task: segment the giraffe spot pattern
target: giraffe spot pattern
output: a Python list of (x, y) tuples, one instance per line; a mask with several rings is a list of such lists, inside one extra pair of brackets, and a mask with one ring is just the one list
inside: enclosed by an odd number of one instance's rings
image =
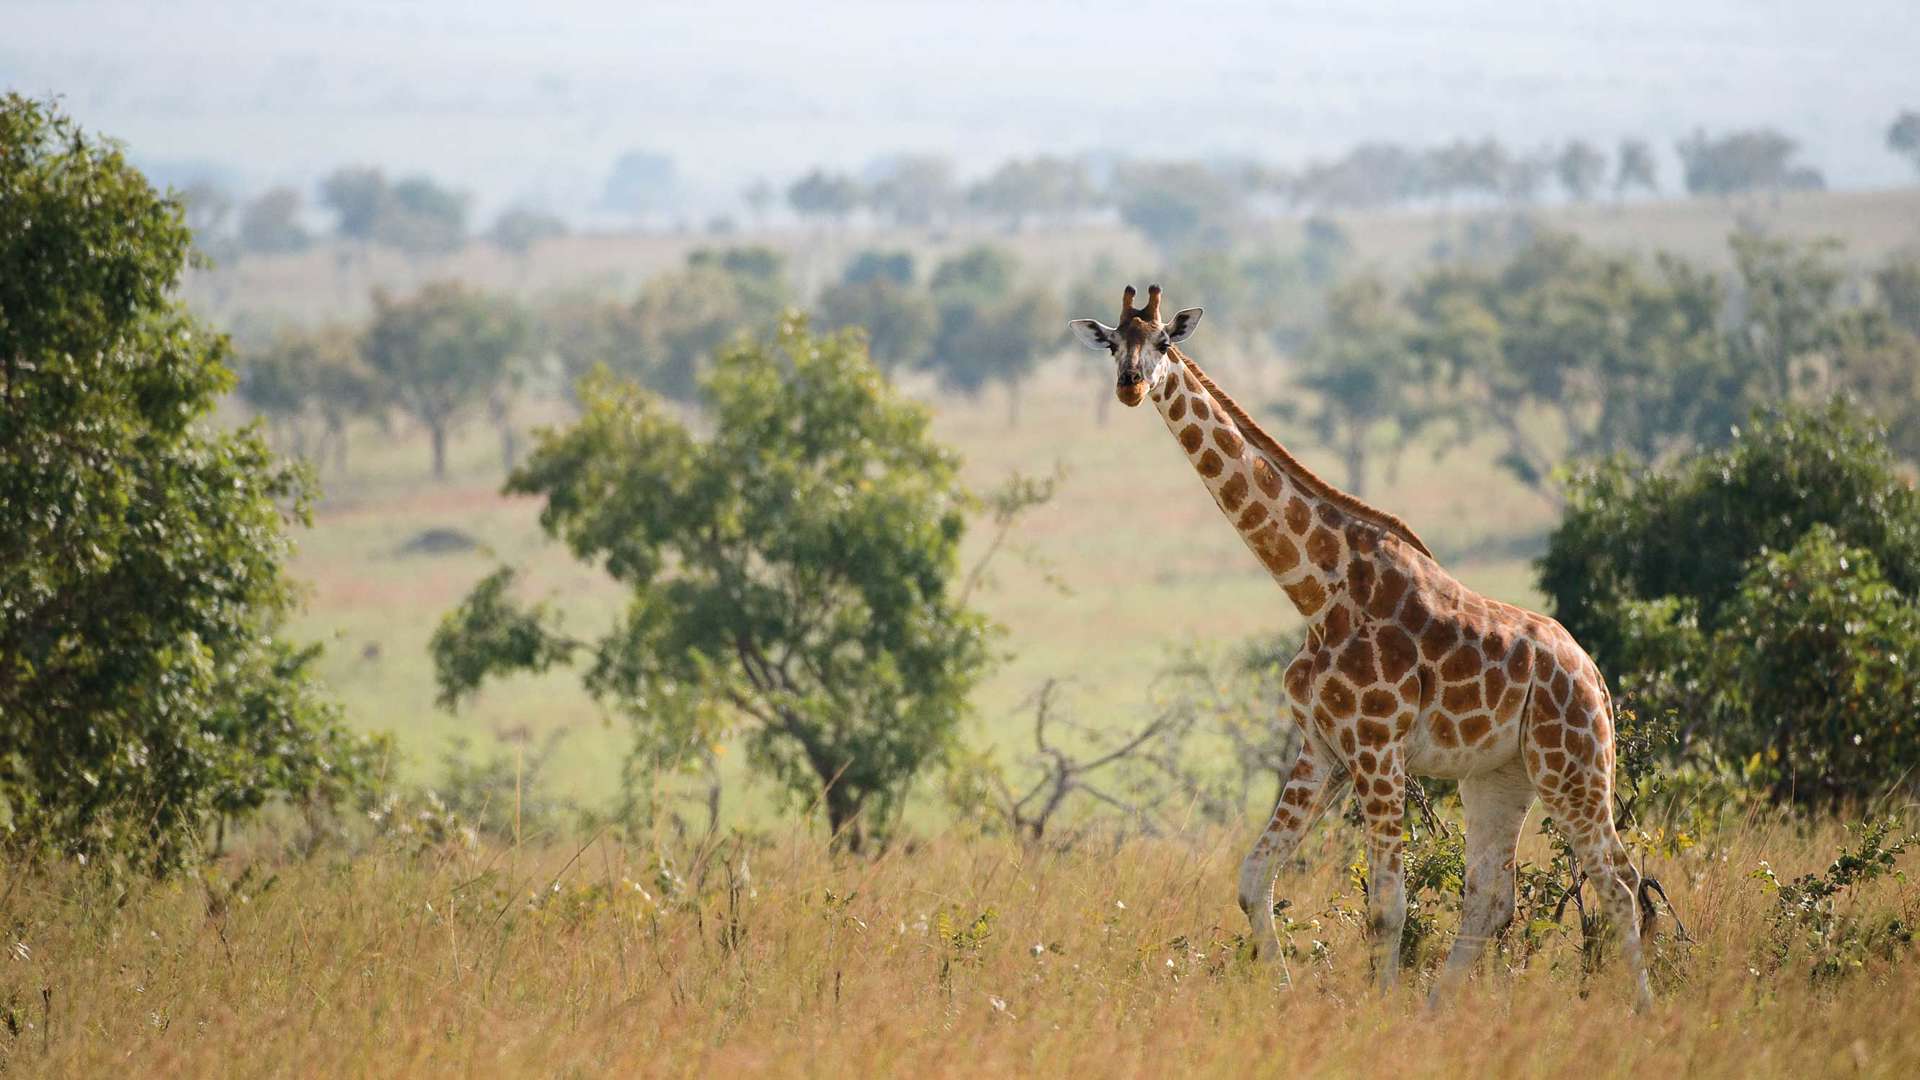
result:
[(1182, 394), (1176, 398), (1169, 407), (1167, 414), (1170, 421), (1177, 422), (1184, 418), (1188, 409), (1188, 399)]
[[(1196, 466), (1198, 470), (1204, 477), (1211, 478), (1217, 477), (1224, 468), (1224, 463), (1221, 457), (1214, 451), (1209, 448), (1200, 458)], [(1234, 507), (1228, 507), (1229, 511)]]
[(1316, 527), (1308, 537), (1306, 543), (1306, 553), (1309, 560), (1322, 571), (1331, 572), (1337, 567), (1340, 555), (1340, 545), (1333, 533), (1322, 527)]
[(1189, 454), (1197, 452), (1200, 448), (1204, 440), (1204, 435), (1197, 424), (1190, 423), (1177, 434), (1179, 441)]
[(1310, 507), (1297, 496), (1290, 498), (1284, 511), (1284, 519), (1290, 531), (1297, 535), (1304, 535), (1312, 522)]
[[(1226, 511), (1232, 512), (1237, 509), (1248, 494), (1248, 483), (1244, 473), (1236, 471), (1222, 486), (1220, 492), (1221, 504)], [(1207, 455), (1212, 455), (1213, 451), (1209, 450)]]
[(1252, 466), (1253, 480), (1263, 494), (1269, 498), (1278, 497), (1282, 487), (1282, 482), (1277, 472), (1264, 457), (1256, 457)]

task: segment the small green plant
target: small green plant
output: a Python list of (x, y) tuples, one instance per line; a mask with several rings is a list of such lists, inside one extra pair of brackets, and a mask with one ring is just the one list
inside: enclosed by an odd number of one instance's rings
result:
[(934, 924), (935, 936), (940, 948), (938, 982), (942, 988), (950, 991), (952, 970), (957, 966), (978, 966), (982, 959), (984, 947), (991, 938), (997, 917), (996, 911), (990, 907), (981, 911), (969, 921), (963, 921), (956, 911), (941, 911), (936, 917)]
[(1899, 857), (1920, 840), (1920, 832), (1901, 832), (1895, 819), (1886, 818), (1848, 826), (1849, 833), (1857, 839), (1852, 846), (1845, 847), (1822, 874), (1809, 873), (1783, 884), (1765, 860), (1751, 875), (1776, 894), (1766, 946), (1768, 969), (1777, 971), (1792, 963), (1797, 952), (1804, 957), (1810, 982), (1829, 982), (1860, 969), (1870, 960), (1891, 960), (1914, 943), (1914, 911), (1857, 910), (1859, 887), (1884, 877), (1905, 881), (1905, 874), (1896, 866)]

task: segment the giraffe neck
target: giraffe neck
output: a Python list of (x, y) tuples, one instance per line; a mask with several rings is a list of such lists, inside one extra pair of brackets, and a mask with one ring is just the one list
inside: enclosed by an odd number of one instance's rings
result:
[(1325, 614), (1356, 553), (1351, 547), (1346, 526), (1351, 517), (1328, 488), (1289, 455), (1273, 455), (1251, 444), (1219, 397), (1208, 390), (1184, 356), (1172, 356), (1173, 368), (1152, 395), (1163, 419), (1229, 521), (1304, 617), (1313, 622)]

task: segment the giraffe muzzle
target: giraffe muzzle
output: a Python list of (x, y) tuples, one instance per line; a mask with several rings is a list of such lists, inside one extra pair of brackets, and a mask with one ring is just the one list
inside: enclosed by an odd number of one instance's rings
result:
[(1123, 404), (1129, 407), (1137, 406), (1144, 397), (1146, 388), (1143, 374), (1137, 370), (1124, 370), (1119, 373), (1116, 388), (1116, 395)]

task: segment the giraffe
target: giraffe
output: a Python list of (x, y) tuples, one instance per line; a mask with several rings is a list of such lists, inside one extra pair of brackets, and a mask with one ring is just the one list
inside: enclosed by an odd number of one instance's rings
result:
[(1257, 957), (1273, 962), (1280, 954), (1271, 897), (1278, 868), (1291, 859), (1306, 831), (1349, 784), (1365, 821), (1373, 970), (1383, 992), (1395, 985), (1405, 912), (1402, 824), (1408, 776), (1456, 779), (1465, 813), (1467, 862), (1462, 924), (1433, 992), (1436, 1003), (1462, 982), (1484, 948), (1514, 917), (1515, 852), (1524, 818), (1537, 796), (1560, 825), (1619, 936), (1640, 1009), (1652, 1002), (1641, 946), (1638, 874), (1612, 821), (1613, 724), (1610, 694), (1595, 664), (1564, 628), (1546, 616), (1479, 596), (1450, 575), (1405, 522), (1325, 483), (1265, 432), (1177, 346), (1194, 332), (1203, 309), (1185, 308), (1163, 323), (1157, 284), (1140, 310), (1128, 285), (1117, 327), (1082, 318), (1070, 324), (1078, 340), (1115, 357), (1118, 400), (1132, 408), (1149, 396), (1217, 504), (1308, 625), (1304, 644), (1283, 673), (1285, 703), (1304, 738), (1267, 824), (1241, 865), (1237, 900), (1250, 919)]

